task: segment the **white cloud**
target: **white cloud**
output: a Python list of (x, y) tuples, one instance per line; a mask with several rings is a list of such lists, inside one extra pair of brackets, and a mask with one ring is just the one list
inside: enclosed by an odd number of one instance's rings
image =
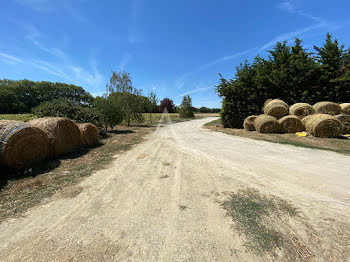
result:
[(59, 48), (55, 47), (51, 48), (46, 47), (39, 39), (42, 38), (43, 34), (34, 26), (30, 24), (25, 24), (21, 26), (23, 26), (27, 32), (26, 38), (30, 40), (33, 44), (43, 51), (53, 56), (55, 56), (61, 59), (67, 59), (67, 55)]
[(198, 73), (214, 66), (220, 63), (227, 61), (232, 60), (236, 58), (247, 54), (252, 52), (258, 48), (252, 48), (247, 50), (246, 50), (230, 55), (221, 57), (208, 63), (204, 64), (200, 66), (196, 69), (192, 71), (186, 73), (176, 79), (175, 84), (178, 89), (181, 89), (185, 84), (185, 79), (190, 76), (196, 73)]
[(270, 47), (276, 44), (277, 40), (279, 42), (287, 40), (285, 41), (287, 41), (291, 40), (303, 34), (314, 30), (320, 28), (324, 26), (323, 24), (317, 24), (315, 25), (309, 26), (295, 31), (284, 33), (280, 35), (279, 35), (263, 45), (258, 49), (258, 53), (265, 50)]
[(209, 86), (207, 87), (200, 87), (186, 92), (175, 97), (181, 97), (186, 95), (195, 93), (203, 91), (214, 88)]
[(23, 60), (17, 57), (4, 53), (0, 53), (0, 57), (1, 57), (7, 60), (8, 61), (14, 63), (12, 62), (19, 63), (24, 63)]

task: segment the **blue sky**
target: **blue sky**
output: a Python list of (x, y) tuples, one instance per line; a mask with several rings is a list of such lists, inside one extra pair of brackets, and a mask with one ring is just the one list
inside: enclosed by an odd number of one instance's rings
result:
[(251, 60), (258, 54), (266, 56), (266, 50), (272, 48), (276, 41), (293, 40), (296, 36), (304, 40), (304, 46), (311, 50), (314, 44), (321, 45), (327, 32), (331, 33), (348, 48), (350, 41), (350, 0), (306, 0), (256, 1), (202, 0), (148, 0), (111, 1), (81, 0), (7, 0), (2, 2), (0, 13), (0, 78), (61, 82), (80, 85), (94, 95), (102, 95), (112, 70), (124, 70), (131, 73), (135, 87), (142, 88), (145, 94), (154, 88), (159, 98), (170, 97), (179, 105), (184, 94), (190, 93), (194, 106), (220, 107), (220, 100), (214, 91), (214, 87), (219, 81), (218, 72), (228, 78), (232, 78), (236, 66), (245, 59)]

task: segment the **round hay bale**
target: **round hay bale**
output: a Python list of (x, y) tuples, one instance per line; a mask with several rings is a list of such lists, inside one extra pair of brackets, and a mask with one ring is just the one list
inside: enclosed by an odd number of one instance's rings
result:
[(313, 108), (314, 108), (316, 113), (321, 114), (337, 115), (341, 113), (341, 108), (339, 104), (331, 102), (325, 101), (321, 102), (319, 102), (314, 105)]
[(257, 116), (255, 120), (254, 121), (254, 125), (256, 129), (259, 133), (276, 133), (280, 132), (280, 125), (278, 121), (273, 117), (269, 115), (263, 114), (258, 116)]
[(254, 124), (254, 120), (255, 120), (257, 116), (255, 115), (251, 115), (253, 116), (248, 116), (244, 121), (243, 126), (246, 131), (254, 131), (256, 130)]
[(34, 127), (22, 122), (1, 120), (0, 123), (0, 162), (4, 165), (16, 169), (20, 169), (31, 166), (33, 164), (40, 162), (48, 156), (50, 149), (48, 138), (46, 133), (37, 127)]
[(43, 130), (47, 134), (51, 148), (50, 156), (55, 157), (71, 152), (77, 149), (81, 144), (80, 130), (74, 121), (66, 118), (56, 117), (45, 117), (41, 118), (35, 119), (29, 122), (30, 124), (39, 128)]
[(80, 131), (82, 144), (90, 146), (95, 145), (98, 143), (99, 139), (99, 134), (98, 130), (96, 126), (90, 123), (84, 123), (82, 124), (77, 124), (78, 127)]
[(343, 115), (344, 114), (350, 115), (350, 103), (343, 103), (341, 104), (340, 105)]
[(307, 123), (312, 117), (314, 115), (309, 115), (307, 116), (302, 119), (301, 120), (304, 126), (306, 127)]
[(289, 111), (290, 114), (293, 115), (294, 115), (302, 119), (303, 118), (307, 116), (315, 113), (315, 109), (309, 104), (305, 103), (297, 103), (290, 106)]
[(343, 132), (343, 125), (336, 117), (326, 114), (313, 114), (315, 115), (310, 115), (310, 116), (305, 123), (305, 127), (308, 132), (312, 135), (316, 137), (328, 138), (341, 136)]
[(334, 116), (343, 124), (344, 128), (343, 133), (346, 134), (350, 134), (350, 115), (345, 114), (342, 114)]
[(286, 115), (288, 115), (289, 111), (289, 108), (287, 104), (283, 101), (279, 99), (275, 99), (271, 100), (268, 100), (265, 102), (263, 110), (264, 114), (272, 116), (278, 119)]
[(287, 115), (278, 120), (279, 123), (281, 127), (281, 131), (287, 133), (293, 133), (300, 132), (305, 130), (305, 128), (302, 122), (297, 116), (291, 115)]

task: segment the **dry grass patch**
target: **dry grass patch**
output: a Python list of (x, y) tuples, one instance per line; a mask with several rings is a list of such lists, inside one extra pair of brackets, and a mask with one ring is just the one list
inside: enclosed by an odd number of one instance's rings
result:
[(28, 209), (39, 204), (44, 200), (58, 192), (63, 196), (69, 197), (73, 197), (80, 193), (81, 189), (73, 187), (87, 176), (91, 175), (94, 171), (102, 169), (108, 166), (111, 162), (115, 154), (123, 152), (129, 149), (134, 145), (143, 141), (145, 136), (153, 131), (154, 127), (147, 127), (134, 126), (128, 127), (120, 125), (109, 132), (109, 136), (101, 141), (99, 145), (93, 148), (84, 148), (78, 151), (65, 155), (58, 159), (47, 161), (38, 166), (22, 172), (15, 173), (8, 171), (6, 176), (1, 176), (2, 180), (0, 186), (0, 224), (5, 218), (19, 216)]

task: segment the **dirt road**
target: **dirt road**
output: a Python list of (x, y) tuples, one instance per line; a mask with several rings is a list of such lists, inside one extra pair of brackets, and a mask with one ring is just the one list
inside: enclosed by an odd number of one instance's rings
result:
[(349, 261), (350, 211), (350, 157), (335, 153), (247, 139), (209, 131), (202, 128), (203, 124), (216, 118), (206, 118), (160, 127), (144, 142), (125, 153), (118, 155), (110, 168), (96, 173), (77, 186), (57, 195), (40, 206), (32, 209), (22, 217), (6, 221), (0, 225), (0, 261), (7, 261), (252, 261), (283, 260), (283, 251), (277, 258), (265, 254), (261, 257), (246, 252), (244, 245), (244, 236), (239, 236), (232, 226), (232, 221), (218, 203), (227, 197), (227, 192), (234, 192), (241, 188), (254, 188), (265, 194), (271, 194), (289, 201), (300, 210), (302, 219), (294, 221), (287, 221), (290, 236), (298, 239), (298, 245), (310, 253), (311, 260), (322, 261)]

